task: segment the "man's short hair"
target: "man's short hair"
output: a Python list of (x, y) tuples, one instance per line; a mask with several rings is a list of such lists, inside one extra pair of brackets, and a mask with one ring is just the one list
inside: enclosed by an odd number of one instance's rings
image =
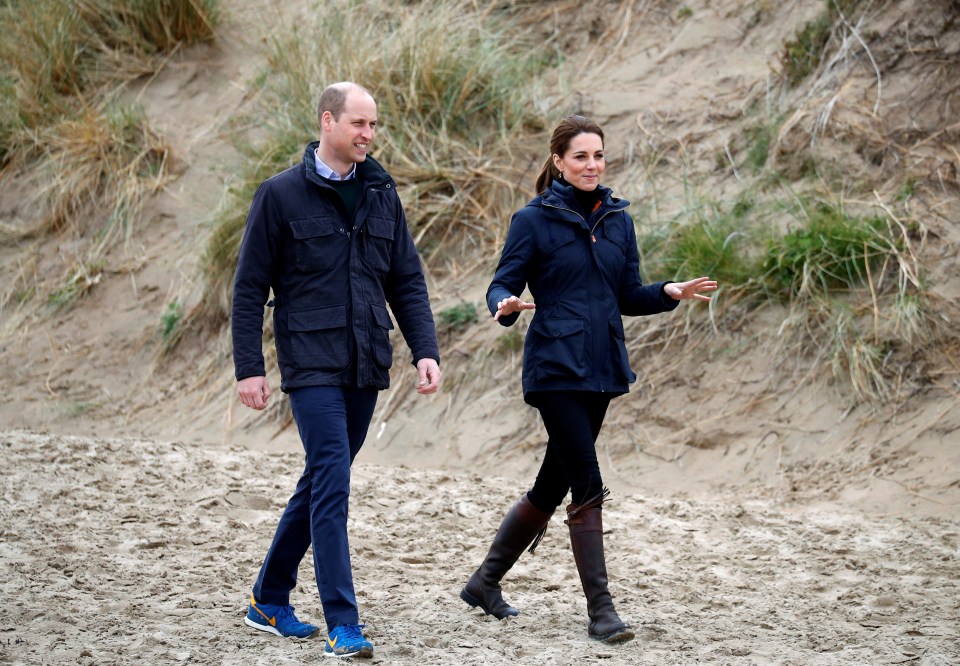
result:
[(372, 99), (372, 94), (364, 87), (358, 84), (350, 82), (340, 82), (327, 86), (321, 94), (318, 102), (317, 113), (318, 123), (325, 112), (330, 112), (335, 120), (339, 120), (339, 117), (343, 110), (348, 95), (351, 90), (356, 90), (368, 94)]

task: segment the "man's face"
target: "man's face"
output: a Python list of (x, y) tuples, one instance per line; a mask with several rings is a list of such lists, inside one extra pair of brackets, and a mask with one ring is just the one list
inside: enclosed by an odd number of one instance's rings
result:
[(352, 164), (364, 161), (374, 137), (377, 124), (377, 110), (375, 101), (367, 94), (361, 91), (351, 90), (348, 94), (343, 110), (338, 119), (334, 119), (332, 113), (326, 112), (321, 119), (324, 140), (326, 144), (324, 152), (325, 156), (333, 162), (327, 165), (338, 171), (349, 171)]

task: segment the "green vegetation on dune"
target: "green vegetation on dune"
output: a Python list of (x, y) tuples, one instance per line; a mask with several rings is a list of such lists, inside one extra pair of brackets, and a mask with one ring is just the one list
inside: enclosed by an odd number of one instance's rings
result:
[(795, 37), (785, 43), (780, 59), (782, 73), (789, 86), (796, 86), (819, 67), (831, 35), (838, 20), (843, 16), (848, 16), (861, 4), (863, 0), (827, 0), (823, 13), (804, 25), (797, 33)]
[(768, 241), (761, 268), (763, 278), (774, 296), (786, 301), (793, 300), (806, 294), (825, 295), (833, 291), (847, 291), (867, 284), (870, 274), (880, 270), (886, 256), (896, 254), (899, 250), (897, 239), (890, 236), (888, 227), (880, 217), (861, 219), (846, 215), (837, 207), (820, 201), (806, 209), (806, 218), (801, 225), (778, 237)]
[(450, 331), (459, 332), (465, 330), (469, 325), (477, 322), (479, 318), (479, 311), (477, 304), (469, 302), (463, 302), (443, 310), (439, 313), (438, 318), (439, 328), (443, 331)]
[(780, 305), (785, 315), (777, 335), (784, 350), (800, 346), (829, 368), (836, 378), (851, 385), (858, 400), (883, 402), (893, 396), (891, 352), (934, 339), (934, 329), (926, 303), (911, 234), (923, 232), (896, 219), (887, 208), (868, 208), (865, 215), (853, 215), (836, 201), (793, 194), (785, 202), (779, 192), (767, 192), (757, 185), (729, 203), (693, 197), (678, 215), (660, 221), (639, 219), (638, 237), (642, 255), (641, 273), (654, 279), (683, 279), (708, 274), (722, 284), (714, 306), (719, 312), (747, 314), (760, 306)]
[[(709, 275), (717, 279), (726, 289), (783, 302), (847, 292), (867, 285), (872, 274), (877, 277), (886, 266), (894, 266), (902, 248), (901, 236), (880, 217), (861, 218), (847, 214), (838, 205), (825, 201), (796, 198), (786, 203), (773, 198), (760, 205), (746, 195), (731, 203), (704, 201), (692, 203), (677, 216), (641, 232), (639, 240), (644, 259), (643, 273), (679, 279), (691, 275)], [(783, 218), (789, 220), (786, 230), (781, 230)]]
[(640, 249), (644, 258), (642, 274), (673, 279), (687, 279), (683, 276), (709, 275), (727, 287), (737, 286), (741, 288), (755, 280), (758, 273), (756, 257), (750, 254), (750, 247), (758, 245), (760, 233), (748, 215), (754, 204), (745, 199), (727, 205), (712, 201), (692, 202), (678, 214), (646, 231), (639, 234)]

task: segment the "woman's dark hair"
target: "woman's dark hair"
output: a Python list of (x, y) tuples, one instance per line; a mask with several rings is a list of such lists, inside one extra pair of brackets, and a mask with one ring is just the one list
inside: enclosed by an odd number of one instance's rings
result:
[(598, 135), (603, 143), (604, 137), (602, 129), (593, 121), (583, 116), (577, 115), (572, 115), (563, 119), (555, 129), (552, 135), (550, 145), (550, 153), (536, 181), (535, 189), (536, 193), (543, 193), (555, 179), (559, 178), (560, 174), (553, 162), (553, 154), (563, 156), (568, 149), (571, 141), (581, 133), (592, 133)]

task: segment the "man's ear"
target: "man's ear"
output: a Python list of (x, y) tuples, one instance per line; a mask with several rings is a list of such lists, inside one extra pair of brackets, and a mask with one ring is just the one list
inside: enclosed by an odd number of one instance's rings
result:
[(330, 128), (334, 120), (333, 115), (330, 111), (324, 111), (320, 118), (320, 124), (321, 130), (328, 131)]

